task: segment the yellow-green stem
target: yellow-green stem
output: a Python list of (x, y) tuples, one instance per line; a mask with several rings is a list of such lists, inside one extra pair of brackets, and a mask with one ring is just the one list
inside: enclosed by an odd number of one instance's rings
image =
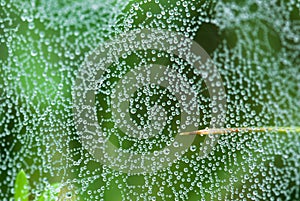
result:
[(227, 134), (237, 132), (268, 132), (266, 131), (273, 132), (283, 133), (292, 132), (300, 132), (300, 127), (241, 127), (239, 128), (211, 128), (207, 129), (199, 130), (188, 132), (183, 132), (179, 134), (182, 135), (199, 135), (218, 134)]

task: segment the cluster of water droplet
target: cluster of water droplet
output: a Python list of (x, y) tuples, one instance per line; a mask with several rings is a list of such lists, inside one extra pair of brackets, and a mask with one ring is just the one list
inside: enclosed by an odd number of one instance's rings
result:
[[(200, 44), (211, 57), (223, 80), (220, 84), (225, 88), (227, 101), (225, 127), (279, 126), (298, 126), (300, 121), (300, 2), (296, 0), (207, 1), (172, 0), (166, 1), (84, 1), (29, 1), (28, 2), (0, 1), (0, 178), (0, 198), (5, 201), (12, 197), (15, 175), (23, 168), (30, 180), (30, 199), (36, 199), (54, 183), (61, 184), (68, 199), (89, 200), (269, 200), (277, 198), (283, 200), (300, 200), (300, 134), (293, 132), (279, 134), (275, 132), (235, 133), (221, 136), (206, 155), (202, 155), (205, 140), (204, 136), (194, 136), (191, 144), (180, 156), (169, 161), (166, 167), (136, 174), (130, 171), (120, 171), (96, 160), (95, 155), (84, 147), (74, 117), (72, 90), (78, 75), (88, 55), (106, 41), (121, 33), (139, 28), (162, 29), (180, 33)], [(213, 117), (213, 101), (203, 74), (193, 71), (193, 66), (180, 57), (169, 52), (145, 49), (124, 54), (113, 63), (95, 86), (95, 108), (86, 108), (95, 114), (100, 127), (104, 132), (102, 136), (93, 136), (96, 145), (103, 139), (128, 154), (136, 153), (143, 154), (152, 153), (156, 157), (161, 149), (166, 157), (160, 157), (158, 163), (149, 164), (154, 166), (165, 160), (173, 152), (165, 148), (174, 143), (177, 133), (185, 130), (184, 126), (192, 125), (199, 129), (209, 127)], [(151, 73), (158, 76), (160, 81), (172, 83), (171, 87), (151, 82)], [(184, 106), (186, 95), (193, 96), (193, 104)], [(181, 117), (183, 111), (187, 112), (187, 121), (183, 124)], [(179, 88), (175, 86), (181, 79), (185, 83)], [(176, 95), (176, 91), (185, 93), (179, 99)], [(155, 69), (155, 63), (165, 67)]]

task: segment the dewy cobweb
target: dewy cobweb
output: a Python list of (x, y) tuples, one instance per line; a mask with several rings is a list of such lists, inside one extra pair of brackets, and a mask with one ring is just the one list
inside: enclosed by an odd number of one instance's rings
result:
[(284, 134), (279, 134), (275, 131), (250, 132), (244, 131), (215, 136), (178, 136), (180, 132), (216, 127), (298, 127), (300, 120), (300, 0), (287, 1), (283, 0), (260, 1), (210, 0), (192, 1), (188, 0), (152, 1), (91, 0), (85, 1), (23, 1), (1, 0), (0, 5), (0, 177), (0, 200), (9, 200), (14, 197), (15, 176), (23, 169), (29, 181), (29, 200), (67, 199), (72, 200), (300, 200), (300, 134), (292, 130)]

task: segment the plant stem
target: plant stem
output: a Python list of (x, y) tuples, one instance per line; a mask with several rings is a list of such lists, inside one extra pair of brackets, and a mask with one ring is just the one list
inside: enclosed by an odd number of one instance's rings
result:
[(238, 128), (211, 128), (207, 129), (199, 130), (188, 132), (183, 132), (179, 134), (182, 135), (199, 135), (218, 134), (227, 134), (239, 132), (266, 132), (268, 131), (281, 133), (294, 132), (300, 132), (300, 127), (242, 127)]

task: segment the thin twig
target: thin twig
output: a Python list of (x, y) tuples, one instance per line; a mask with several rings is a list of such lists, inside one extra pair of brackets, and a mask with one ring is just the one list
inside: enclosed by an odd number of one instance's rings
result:
[(199, 130), (188, 132), (183, 132), (179, 134), (182, 135), (199, 135), (218, 134), (228, 134), (236, 132), (265, 132), (269, 131), (282, 133), (293, 132), (300, 132), (300, 127), (252, 127), (254, 128), (248, 127), (243, 127), (239, 128), (216, 128)]

